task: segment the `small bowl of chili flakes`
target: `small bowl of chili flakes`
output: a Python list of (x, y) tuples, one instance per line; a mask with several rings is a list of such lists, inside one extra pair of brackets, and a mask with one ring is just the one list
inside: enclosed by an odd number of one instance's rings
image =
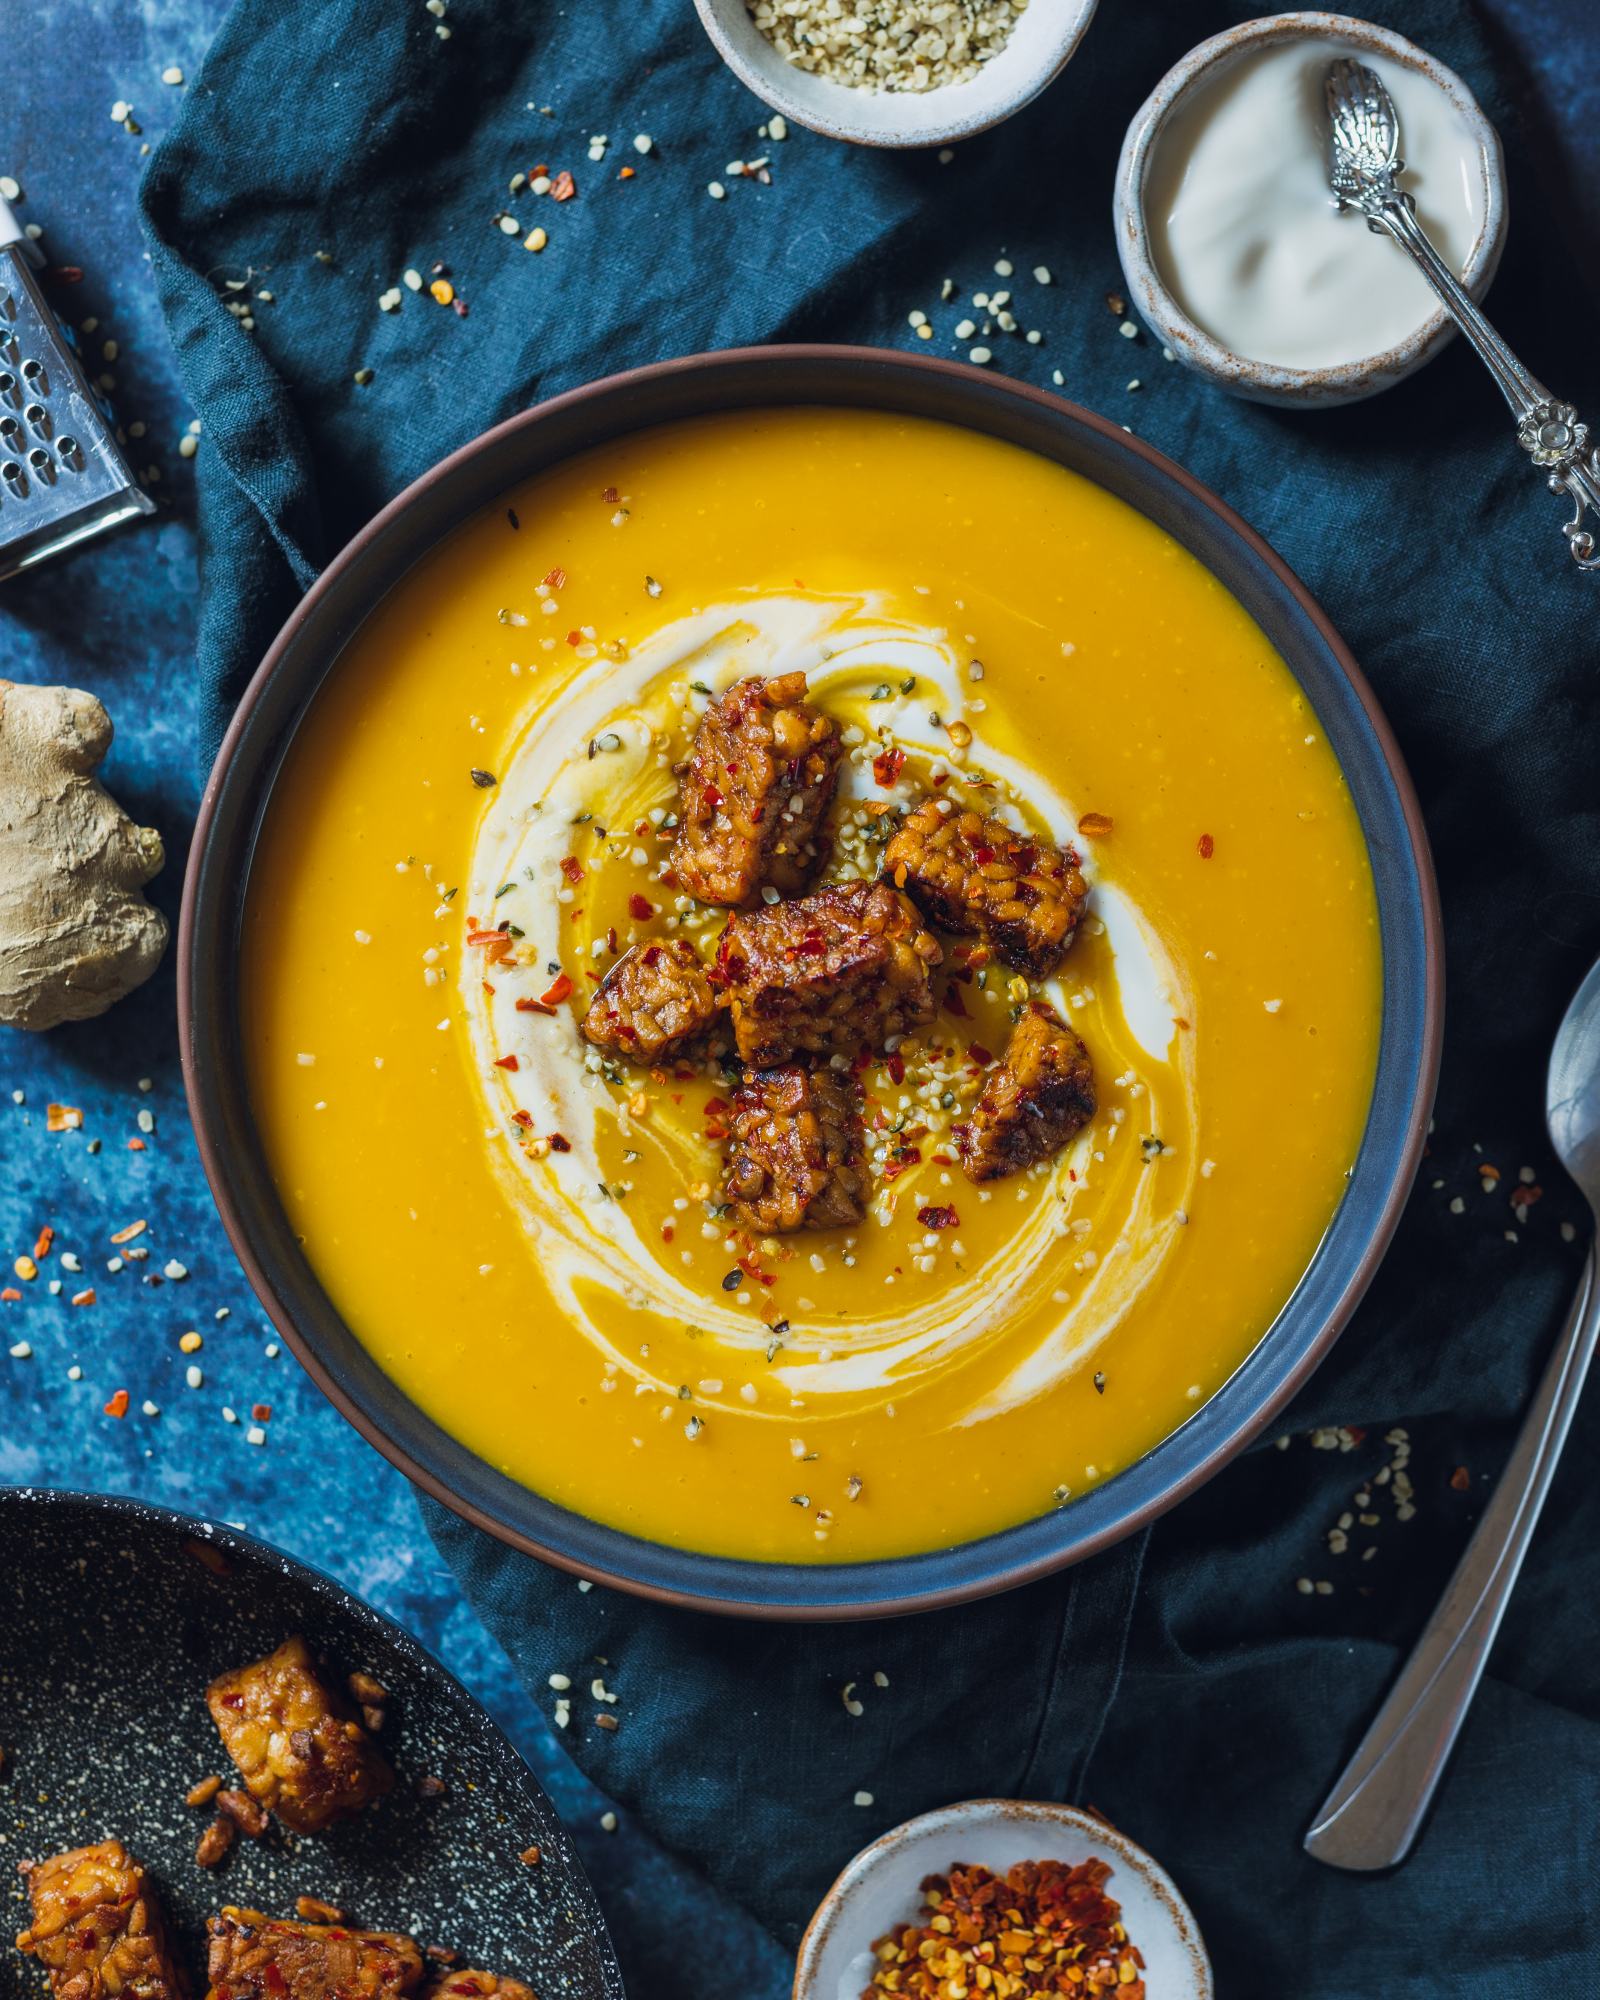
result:
[(991, 1799), (962, 1802), (905, 1822), (862, 1851), (846, 1866), (816, 1912), (799, 1948), (793, 2000), (940, 2000), (952, 1990), (1029, 2000), (1029, 1996), (1117, 1996), (1117, 2000), (1215, 2000), (1211, 1968), (1195, 1919), (1171, 1879), (1142, 1848), (1092, 1813), (1062, 1804)]

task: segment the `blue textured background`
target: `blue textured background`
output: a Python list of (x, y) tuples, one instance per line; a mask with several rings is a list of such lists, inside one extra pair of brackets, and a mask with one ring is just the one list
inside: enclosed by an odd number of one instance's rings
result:
[[(0, 1032), (0, 1245), (7, 1267), (47, 1223), (82, 1262), (84, 1276), (48, 1293), (56, 1262), (0, 1315), (0, 1481), (123, 1491), (231, 1520), (321, 1565), (424, 1638), (481, 1697), (532, 1761), (577, 1833), (640, 1993), (649, 1992), (648, 1947), (632, 1912), (669, 1901), (693, 1921), (696, 1884), (627, 1829), (601, 1831), (604, 1803), (568, 1761), (422, 1534), (408, 1486), (345, 1426), (274, 1343), (227, 1247), (199, 1170), (181, 1101), (170, 961), (154, 981), (105, 1020), (37, 1039)], [(169, 862), (153, 893), (174, 921), (185, 847), (200, 786), (192, 660), (197, 585), (188, 475), (177, 448), (188, 420), (151, 291), (132, 203), (143, 152), (175, 112), (181, 91), (159, 81), (169, 64), (194, 76), (223, 0), (33, 0), (6, 11), (13, 107), (0, 131), (0, 166), (23, 184), (22, 220), (42, 225), (51, 263), (83, 266), (84, 283), (58, 295), (92, 357), (114, 339), (115, 402), (122, 424), (146, 426), (129, 448), (162, 504), (161, 516), (3, 589), (3, 672), (14, 679), (84, 685), (106, 700), (119, 730), (105, 776), (128, 810), (164, 832)], [(1536, 138), (1543, 190), (1513, 189), (1513, 208), (1540, 197), (1567, 208), (1574, 255), (1591, 261), (1600, 235), (1600, 37), (1592, 0), (1496, 0), (1486, 9)], [(749, 1996), (778, 1995), (788, 1981), (771, 1947), (751, 1931)], [(109, 1271), (112, 1231), (146, 1217), (148, 1261)], [(55, 1100), (83, 1110), (81, 1131), (48, 1135), (44, 1107)], [(1132, 10), (1107, 0), (1094, 35), (1122, 33)], [(250, 1406), (271, 1404), (265, 1447), (246, 1442)], [(132, 136), (108, 115), (114, 100), (130, 101), (144, 134)], [(120, 1423), (102, 1412), (114, 1390), (127, 1389), (131, 1408)], [(789, 143), (825, 163), (827, 143), (797, 131)], [(179, 1353), (178, 1336), (193, 1327), (206, 1343), (193, 1358)], [(153, 1284), (169, 1257), (187, 1267), (185, 1279)], [(92, 1283), (95, 1306), (71, 1308), (67, 1292)], [(184, 1385), (191, 1358), (205, 1374), (200, 1390)], [(138, 1133), (139, 1112), (153, 1113), (154, 1132)]]

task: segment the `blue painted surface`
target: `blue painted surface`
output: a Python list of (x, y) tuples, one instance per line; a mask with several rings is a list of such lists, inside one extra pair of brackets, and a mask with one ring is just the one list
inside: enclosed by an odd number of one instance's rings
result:
[[(0, 1245), (8, 1265), (48, 1223), (84, 1267), (80, 1278), (62, 1272), (56, 1255), (0, 1316), (0, 1480), (131, 1493), (231, 1520), (320, 1564), (420, 1636), (462, 1676), (527, 1754), (575, 1830), (642, 1993), (663, 1907), (692, 1923), (697, 1887), (630, 1830), (601, 1831), (604, 1802), (574, 1770), (421, 1532), (409, 1487), (350, 1431), (273, 1342), (213, 1213), (183, 1112), (170, 961), (148, 987), (104, 1020), (35, 1039), (0, 1031)], [(198, 585), (188, 469), (177, 448), (188, 419), (151, 291), (132, 204), (144, 144), (164, 129), (181, 93), (158, 79), (171, 63), (195, 75), (222, 0), (37, 0), (7, 16), (10, 74), (27, 82), (30, 115), (0, 131), (1, 166), (23, 184), (22, 219), (42, 225), (51, 262), (82, 266), (87, 276), (63, 299), (91, 354), (114, 339), (117, 414), (147, 428), (129, 447), (139, 468), (159, 467), (159, 521), (115, 536), (3, 590), (3, 673), (20, 680), (73, 682), (102, 696), (119, 726), (105, 777), (131, 813), (163, 830), (169, 862), (152, 895), (174, 920), (187, 838), (200, 788), (191, 657)], [(1522, 94), (1547, 184), (1569, 198), (1575, 254), (1590, 260), (1600, 235), (1600, 69), (1592, 0), (1493, 0), (1487, 11)], [(777, 1996), (787, 1980), (769, 1945), (751, 1932), (755, 1963), (742, 1993)], [(148, 1259), (111, 1270), (113, 1232), (143, 1217)], [(49, 1102), (81, 1108), (82, 1130), (50, 1135), (44, 1125)], [(144, 135), (130, 135), (107, 115), (115, 99), (131, 100)], [(254, 1404), (271, 1405), (264, 1446), (246, 1440)], [(189, 1328), (204, 1336), (200, 1353), (183, 1356), (177, 1340)], [(131, 1399), (120, 1422), (102, 1411), (119, 1388)], [(68, 1294), (92, 1284), (97, 1302), (73, 1308)], [(189, 1275), (155, 1283), (170, 1258)], [(191, 1359), (205, 1377), (197, 1390), (184, 1381)]]

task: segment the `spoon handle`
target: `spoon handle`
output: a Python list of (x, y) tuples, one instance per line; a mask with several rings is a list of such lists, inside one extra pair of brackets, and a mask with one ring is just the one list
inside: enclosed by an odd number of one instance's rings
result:
[(1525, 368), (1460, 283), (1416, 218), (1412, 196), (1390, 185), (1361, 204), (1371, 230), (1390, 237), (1411, 256), (1453, 320), (1490, 371), (1518, 422), (1517, 442), (1546, 474), (1549, 490), (1572, 501), (1574, 512), (1563, 528), (1574, 559), (1583, 570), (1600, 570), (1600, 549), (1584, 518), (1592, 511), (1600, 520), (1600, 450), (1590, 446), (1588, 426), (1579, 420), (1575, 408), (1557, 398)]
[(1305, 1851), (1330, 1866), (1353, 1871), (1381, 1870), (1401, 1862), (1409, 1852), (1444, 1770), (1484, 1669), (1552, 1479), (1600, 1332), (1600, 1295), (1592, 1247), (1568, 1320), (1547, 1365), (1498, 1486), (1432, 1617), (1383, 1705), (1304, 1839)]

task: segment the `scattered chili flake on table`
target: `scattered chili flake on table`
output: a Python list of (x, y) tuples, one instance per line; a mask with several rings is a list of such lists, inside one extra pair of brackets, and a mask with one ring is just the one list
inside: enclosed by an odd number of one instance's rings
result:
[(1198, 852), (1201, 859), (1210, 859), (1214, 852), (1214, 840), (1212, 835), (1208, 833), (1202, 833), (1199, 837), (1197, 844)]
[(104, 1406), (104, 1415), (119, 1419), (124, 1417), (130, 1405), (130, 1395), (126, 1389), (118, 1389)]
[(957, 1864), (947, 1874), (924, 1879), (922, 1921), (895, 1929), (873, 1944), (877, 1967), (860, 2000), (890, 1992), (907, 2000), (942, 2000), (954, 1993), (987, 1994), (999, 2000), (1023, 2000), (1023, 1996), (1117, 1994), (1120, 2000), (1145, 2000), (1142, 1956), (1128, 1939), (1118, 1903), (1103, 1890), (1112, 1870), (1104, 1861), (1094, 1859), (1072, 1866), (1052, 1860), (1016, 1863), (1002, 1879), (982, 1866)]

